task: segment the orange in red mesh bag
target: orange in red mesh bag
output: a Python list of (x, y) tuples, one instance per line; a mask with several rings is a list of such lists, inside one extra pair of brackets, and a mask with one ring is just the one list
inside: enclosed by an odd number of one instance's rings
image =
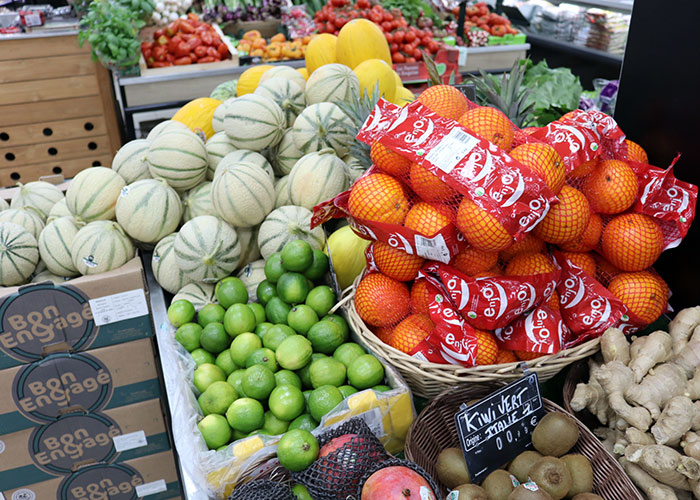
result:
[[(531, 311), (522, 315), (505, 327), (496, 330), (495, 335), (500, 349), (531, 353), (537, 353), (537, 356), (556, 353), (563, 349), (570, 339), (570, 332), (564, 323), (559, 311), (552, 309), (545, 304), (541, 304)], [(523, 355), (521, 359), (529, 357)]]
[(371, 271), (376, 269), (383, 274), (398, 281), (410, 281), (416, 278), (418, 272), (423, 265), (425, 260), (421, 257), (408, 254), (400, 249), (394, 248), (387, 244), (379, 241), (375, 241), (366, 248), (365, 253), (367, 264), (367, 269)]
[(629, 320), (621, 328), (628, 333), (653, 322), (657, 319), (667, 310), (669, 290), (663, 279), (655, 273), (650, 271), (641, 271), (637, 272), (624, 272), (617, 275), (610, 281), (608, 288), (611, 293), (625, 304), (628, 310)]
[(379, 327), (392, 326), (398, 323), (409, 314), (411, 305), (409, 289), (406, 284), (388, 277), (378, 272), (372, 272), (362, 278), (357, 287), (354, 301), (357, 312), (364, 322), (371, 326)]

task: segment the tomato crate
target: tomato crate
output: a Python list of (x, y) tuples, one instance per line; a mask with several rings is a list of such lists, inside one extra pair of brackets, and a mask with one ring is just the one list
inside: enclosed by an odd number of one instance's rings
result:
[[(459, 51), (451, 48), (446, 49), (440, 49), (435, 55), (434, 60), (439, 73), (442, 79), (445, 84), (450, 83), (450, 78), (454, 75), (452, 83), (460, 83), (462, 78), (459, 69)], [(424, 62), (421, 61), (413, 63), (406, 63), (394, 64), (394, 68), (404, 84), (408, 84), (423, 83), (429, 81), (429, 75)]]

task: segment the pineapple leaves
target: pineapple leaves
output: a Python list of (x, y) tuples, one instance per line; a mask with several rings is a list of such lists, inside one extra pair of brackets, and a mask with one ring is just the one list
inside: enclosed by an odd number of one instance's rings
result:
[(428, 53), (421, 51), (423, 58), (429, 77), (429, 86), (438, 85), (442, 83), (437, 67), (432, 57)]
[[(336, 103), (340, 108), (350, 119), (350, 123), (346, 124), (346, 130), (352, 137), (356, 137), (360, 128), (361, 128), (376, 105), (380, 96), (379, 84), (378, 82), (372, 92), (362, 91), (359, 92), (353, 89), (351, 98), (348, 102), (340, 101)], [(369, 146), (355, 139), (350, 146), (350, 155), (354, 157), (365, 169), (371, 167), (370, 150)]]

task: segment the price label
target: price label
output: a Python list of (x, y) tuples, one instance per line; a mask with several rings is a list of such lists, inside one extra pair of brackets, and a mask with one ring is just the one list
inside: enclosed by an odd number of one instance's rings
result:
[(511, 460), (531, 446), (531, 434), (537, 424), (544, 415), (544, 411), (536, 374), (533, 373), (487, 396), (478, 402), (468, 406), (462, 405), (462, 410), (455, 415), (455, 422), (472, 483), (478, 484), (491, 472)]

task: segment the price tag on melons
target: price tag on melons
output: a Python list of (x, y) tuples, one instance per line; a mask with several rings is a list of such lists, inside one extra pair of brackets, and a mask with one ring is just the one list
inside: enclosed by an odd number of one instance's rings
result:
[(471, 404), (461, 406), (461, 410), (454, 417), (460, 441), (472, 483), (478, 484), (492, 471), (501, 467), (531, 446), (531, 434), (537, 424), (545, 414), (539, 389), (537, 375), (532, 373)]

